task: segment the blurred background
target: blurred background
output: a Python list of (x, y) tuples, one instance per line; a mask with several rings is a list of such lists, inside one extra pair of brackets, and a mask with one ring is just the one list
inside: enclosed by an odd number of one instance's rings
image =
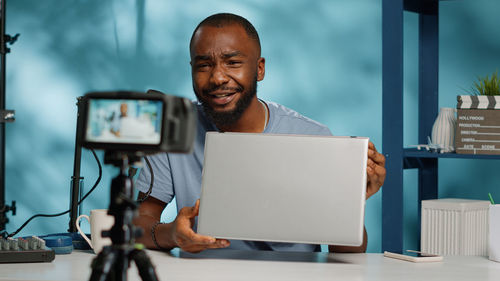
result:
[[(17, 216), (8, 215), (7, 232), (13, 232), (33, 214), (62, 212), (68, 209), (74, 154), (76, 119), (76, 98), (89, 91), (118, 89), (143, 91), (153, 89), (194, 99), (191, 83), (188, 43), (193, 30), (200, 21), (213, 13), (230, 12), (244, 16), (253, 23), (260, 35), (263, 55), (266, 59), (266, 78), (258, 85), (258, 96), (266, 100), (276, 101), (328, 126), (334, 134), (366, 136), (382, 151), (382, 101), (381, 0), (302, 0), (290, 1), (268, 0), (202, 0), (43, 0), (10, 0), (7, 4), (7, 34), (22, 34), (7, 56), (7, 73), (6, 108), (16, 110), (16, 123), (6, 124), (6, 203), (17, 201)], [(476, 77), (489, 75), (500, 68), (500, 2), (493, 0), (444, 1), (440, 3), (440, 68), (439, 77), (440, 107), (456, 107), (456, 95), (466, 94)], [(491, 192), (500, 200), (500, 161), (493, 160), (439, 159), (439, 196), (487, 200), (487, 193)], [(405, 31), (404, 143), (408, 145), (417, 143), (418, 15), (404, 12)], [(405, 249), (418, 249), (417, 190), (417, 171), (406, 170), (404, 180), (405, 214)], [(366, 225), (369, 236), (368, 252), (381, 252), (381, 191), (367, 201)], [(108, 207), (110, 181), (117, 171), (105, 166), (101, 183), (83, 204), (82, 212), (87, 215), (91, 209)], [(67, 231), (69, 215), (56, 218), (36, 218), (18, 235), (40, 235)], [(90, 151), (84, 150), (82, 154), (82, 174), (87, 192), (97, 179), (98, 167)], [(163, 217), (166, 222), (175, 216), (175, 206), (170, 206)], [(83, 229), (89, 231), (89, 226), (83, 223)]]

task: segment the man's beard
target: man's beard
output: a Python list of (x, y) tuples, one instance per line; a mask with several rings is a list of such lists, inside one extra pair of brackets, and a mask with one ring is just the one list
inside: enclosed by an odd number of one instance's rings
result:
[[(247, 108), (249, 107), (252, 100), (256, 95), (257, 87), (257, 77), (255, 77), (249, 88), (245, 91), (241, 92), (242, 88), (240, 86), (240, 92), (242, 93), (242, 97), (237, 101), (235, 109), (230, 111), (219, 112), (215, 110), (208, 104), (203, 100), (203, 96), (201, 96), (194, 90), (196, 96), (199, 102), (201, 103), (206, 114), (216, 126), (220, 128), (230, 126), (236, 123), (241, 117)], [(211, 89), (208, 91), (204, 91), (203, 95), (204, 95), (217, 89), (224, 89), (224, 87), (220, 87), (218, 88)]]

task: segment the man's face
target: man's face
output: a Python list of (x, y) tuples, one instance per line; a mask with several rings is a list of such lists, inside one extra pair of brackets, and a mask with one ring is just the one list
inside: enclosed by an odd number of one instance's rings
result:
[(127, 114), (127, 112), (128, 108), (126, 103), (122, 103), (120, 106), (120, 112), (122, 116), (126, 116)]
[(237, 121), (248, 107), (256, 93), (257, 82), (264, 78), (264, 59), (260, 57), (260, 51), (257, 43), (249, 37), (241, 26), (235, 24), (222, 27), (203, 26), (198, 30), (193, 38), (191, 49), (191, 57), (192, 75), (194, 92), (208, 114), (217, 125), (230, 125)]

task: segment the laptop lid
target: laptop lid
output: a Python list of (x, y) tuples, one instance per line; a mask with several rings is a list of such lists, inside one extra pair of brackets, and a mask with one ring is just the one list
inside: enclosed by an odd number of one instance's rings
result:
[(246, 240), (359, 246), (363, 240), (368, 138), (354, 137), (314, 136), (208, 132), (206, 136), (200, 207), (197, 232), (218, 238)]

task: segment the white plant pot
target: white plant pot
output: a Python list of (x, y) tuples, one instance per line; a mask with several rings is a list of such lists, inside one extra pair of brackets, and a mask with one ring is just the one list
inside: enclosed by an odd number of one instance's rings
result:
[(432, 128), (431, 140), (433, 145), (439, 145), (441, 153), (453, 152), (455, 149), (455, 142), (456, 114), (456, 109), (452, 108), (441, 108)]

